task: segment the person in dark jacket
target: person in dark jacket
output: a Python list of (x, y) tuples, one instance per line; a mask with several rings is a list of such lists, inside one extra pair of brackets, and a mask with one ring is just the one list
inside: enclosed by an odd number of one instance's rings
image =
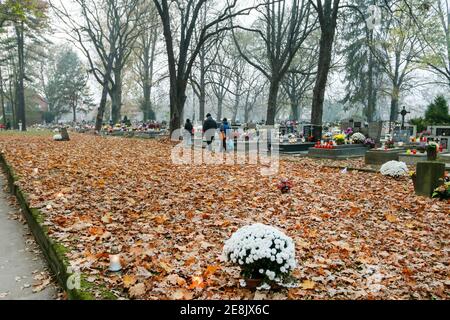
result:
[(217, 131), (217, 124), (215, 120), (212, 117), (210, 113), (209, 112), (206, 116), (206, 120), (204, 121), (203, 128), (203, 132), (205, 135), (208, 147), (208, 150), (211, 150), (211, 146), (214, 139), (215, 131), (216, 129)]
[(193, 126), (190, 120), (191, 119), (187, 119), (185, 124), (184, 127), (185, 131), (184, 132), (184, 136), (185, 144), (186, 146), (190, 146), (191, 144), (193, 133)]
[(229, 123), (228, 122), (227, 118), (224, 118), (220, 127), (220, 129), (222, 141), (223, 150), (226, 151), (227, 151), (227, 147), (226, 142), (227, 142), (227, 138), (230, 134), (231, 130), (231, 127)]

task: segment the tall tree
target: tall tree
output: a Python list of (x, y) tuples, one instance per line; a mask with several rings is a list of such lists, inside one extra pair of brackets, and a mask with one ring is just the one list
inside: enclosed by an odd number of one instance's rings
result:
[(315, 85), (313, 91), (313, 95), (311, 113), (311, 124), (314, 125), (313, 134), (315, 140), (320, 140), (322, 135), (322, 126), (323, 110), (325, 91), (331, 66), (333, 47), (337, 25), (337, 22), (340, 0), (310, 0), (310, 2), (314, 7), (318, 15), (321, 33), (319, 44), (319, 52), (317, 73)]
[[(269, 92), (266, 122), (269, 125), (274, 125), (277, 108), (277, 100), (280, 86), (283, 78), (289, 70), (292, 61), (305, 40), (314, 29), (316, 24), (314, 19), (311, 15), (311, 6), (309, 0), (284, 0), (274, 1), (266, 0), (259, 11), (262, 16), (257, 21), (253, 28), (249, 28), (239, 27), (242, 29), (252, 33), (259, 37), (263, 44), (260, 50), (265, 52), (258, 55), (250, 54), (248, 49), (243, 48), (236, 37), (235, 43), (244, 59), (255, 68), (259, 70), (269, 81)], [(252, 52), (257, 51), (257, 48), (252, 48)]]
[[(418, 26), (417, 29), (420, 35), (420, 41), (424, 50), (421, 62), (426, 64), (430, 70), (444, 80), (445, 85), (450, 86), (450, 0), (434, 0), (418, 3), (413, 0), (405, 0), (409, 8), (409, 12)], [(424, 20), (423, 15), (430, 15), (430, 20)]]
[(344, 11), (345, 18), (345, 22), (342, 34), (342, 38), (345, 43), (341, 51), (345, 58), (345, 79), (347, 83), (346, 88), (347, 93), (342, 102), (348, 105), (364, 105), (364, 113), (368, 122), (374, 121), (378, 97), (381, 90), (381, 82), (383, 77), (383, 73), (375, 57), (372, 49), (378, 41), (375, 23), (379, 22), (367, 17), (367, 12), (372, 13), (369, 8), (375, 5), (376, 0), (356, 0), (352, 2), (351, 10)]
[[(170, 83), (170, 130), (173, 131), (181, 127), (182, 116), (186, 99), (186, 89), (193, 66), (203, 46), (209, 41), (231, 29), (230, 20), (237, 16), (249, 13), (253, 7), (237, 9), (238, 0), (231, 0), (226, 3), (218, 2), (213, 12), (208, 12), (206, 24), (200, 23), (201, 15), (201, 10), (211, 1), (203, 0), (153, 0), (156, 7), (162, 23), (168, 62), (168, 66)], [(198, 37), (194, 37), (194, 31), (198, 25), (202, 25), (198, 31)], [(174, 28), (174, 20), (178, 18), (179, 28)]]
[(43, 62), (41, 70), (41, 85), (49, 107), (49, 110), (57, 119), (65, 113), (72, 112), (74, 122), (77, 122), (77, 111), (88, 112), (92, 103), (92, 99), (87, 85), (88, 77), (86, 70), (76, 52), (70, 48), (60, 50), (56, 49), (55, 57), (51, 57)]
[(111, 98), (112, 108), (112, 121), (119, 122), (121, 114), (123, 70), (133, 51), (134, 45), (143, 27), (148, 22), (143, 17), (145, 13), (145, 0), (95, 0), (91, 1), (79, 0), (72, 0), (72, 5), (79, 10), (81, 17), (77, 17), (72, 14), (73, 10), (68, 10), (64, 3), (60, 0), (51, 4), (56, 14), (69, 30), (66, 30), (73, 43), (82, 50), (88, 60), (91, 72), (102, 87), (102, 94), (96, 120), (96, 131), (100, 130), (103, 122), (108, 94)]
[(317, 61), (318, 47), (315, 41), (316, 39), (311, 36), (304, 47), (300, 49), (293, 61), (291, 68), (282, 81), (283, 89), (289, 100), (291, 110), (290, 112), (292, 120), (300, 120), (300, 113), (303, 108), (304, 104), (307, 100), (307, 94), (311, 91), (315, 81), (314, 77), (317, 66)]
[(19, 121), (22, 125), (22, 130), (26, 131), (27, 124), (26, 119), (25, 92), (26, 63), (25, 56), (26, 44), (27, 40), (26, 36), (34, 33), (41, 29), (45, 28), (47, 24), (47, 11), (48, 5), (46, 1), (40, 0), (31, 0), (25, 1), (11, 0), (7, 0), (0, 4), (0, 22), (2, 27), (9, 25), (13, 28), (16, 42), (17, 70), (16, 95), (16, 105), (15, 126), (17, 129)]
[(221, 119), (223, 115), (223, 108), (226, 95), (229, 93), (231, 83), (232, 73), (232, 62), (233, 60), (231, 55), (232, 51), (231, 44), (227, 42), (222, 41), (220, 42), (216, 42), (215, 50), (211, 53), (214, 53), (213, 60), (210, 64), (210, 71), (207, 75), (208, 81), (211, 85), (211, 89), (217, 101), (217, 119)]
[(390, 122), (394, 122), (398, 120), (399, 114), (399, 104), (402, 91), (407, 89), (413, 79), (413, 72), (419, 68), (419, 64), (416, 62), (422, 54), (422, 49), (420, 46), (419, 30), (417, 25), (409, 13), (409, 9), (406, 2), (402, 1), (395, 1), (387, 5), (383, 6), (384, 13), (384, 18), (379, 28), (378, 41), (374, 41), (370, 47), (372, 51), (373, 56), (381, 70), (389, 80), (390, 84), (389, 93), (391, 101), (390, 108)]
[(151, 99), (152, 91), (154, 84), (154, 68), (157, 51), (156, 50), (160, 27), (156, 10), (152, 4), (148, 4), (147, 11), (144, 16), (145, 20), (148, 22), (149, 26), (145, 26), (145, 30), (140, 30), (135, 46), (135, 62), (133, 69), (138, 78), (138, 83), (142, 90), (142, 94), (141, 109), (144, 115), (144, 121), (152, 120), (156, 120), (155, 111), (153, 108)]

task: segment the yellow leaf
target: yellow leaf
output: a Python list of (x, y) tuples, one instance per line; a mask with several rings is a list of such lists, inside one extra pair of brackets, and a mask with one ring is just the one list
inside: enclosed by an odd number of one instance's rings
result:
[(305, 280), (301, 285), (302, 289), (307, 290), (311, 290), (315, 288), (316, 283), (313, 281), (309, 280)]
[(393, 223), (398, 221), (398, 219), (395, 215), (391, 214), (386, 214), (385, 217), (387, 221)]
[(137, 280), (135, 276), (131, 275), (125, 275), (123, 278), (123, 283), (125, 288), (128, 288), (135, 284)]

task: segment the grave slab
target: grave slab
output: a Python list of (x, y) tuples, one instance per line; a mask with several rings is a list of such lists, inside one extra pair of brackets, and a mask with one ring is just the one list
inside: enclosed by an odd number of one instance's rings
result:
[(445, 170), (445, 163), (436, 161), (426, 161), (417, 163), (416, 176), (415, 191), (417, 195), (425, 196), (430, 197), (435, 189), (441, 184), (440, 179), (444, 176)]
[(337, 159), (344, 159), (360, 157), (364, 156), (368, 149), (367, 147), (361, 144), (359, 145), (355, 144), (353, 145), (339, 145), (332, 149), (312, 148), (309, 149), (308, 156), (314, 158)]

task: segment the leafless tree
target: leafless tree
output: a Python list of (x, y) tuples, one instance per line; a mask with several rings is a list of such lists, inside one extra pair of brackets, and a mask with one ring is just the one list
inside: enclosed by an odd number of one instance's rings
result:
[(84, 53), (88, 60), (90, 67), (90, 72), (102, 87), (102, 94), (96, 120), (96, 130), (100, 131), (103, 121), (108, 94), (110, 95), (112, 104), (112, 120), (116, 122), (120, 121), (122, 100), (122, 82), (123, 70), (132, 52), (143, 25), (148, 22), (143, 19), (145, 11), (145, 0), (95, 0), (91, 1), (79, 0), (72, 0), (72, 4), (80, 11), (80, 18), (73, 14), (73, 10), (68, 10), (62, 0), (56, 0), (51, 3), (55, 13), (65, 25), (67, 34), (75, 45)]
[[(153, 0), (161, 19), (167, 54), (170, 83), (170, 130), (173, 131), (181, 126), (182, 116), (186, 99), (186, 89), (193, 66), (203, 46), (209, 41), (231, 29), (230, 20), (240, 15), (249, 14), (254, 6), (238, 9), (238, 0), (217, 1), (213, 9), (208, 11), (206, 17), (206, 23), (201, 23), (201, 10), (211, 2), (207, 0)], [(179, 28), (175, 30), (173, 23), (175, 19), (179, 19)], [(198, 37), (194, 37), (194, 33), (197, 27), (198, 33)]]
[[(250, 32), (257, 36), (263, 43), (263, 48), (258, 48), (258, 44), (250, 49), (244, 47), (237, 37), (235, 37), (235, 43), (244, 59), (255, 68), (259, 70), (270, 82), (266, 123), (273, 126), (275, 120), (277, 105), (277, 99), (281, 82), (283, 78), (289, 70), (292, 61), (303, 43), (316, 26), (315, 19), (311, 14), (311, 6), (309, 0), (283, 0), (275, 1), (265, 0), (263, 6), (258, 9), (261, 16), (253, 27), (249, 28), (244, 27), (240, 27), (240, 29)], [(252, 53), (260, 51), (259, 56)]]
[(327, 85), (329, 72), (331, 67), (334, 40), (336, 31), (340, 0), (309, 0), (314, 7), (317, 13), (320, 25), (321, 35), (319, 45), (320, 47), (319, 52), (317, 72), (313, 95), (311, 115), (311, 122), (314, 126), (313, 135), (316, 140), (320, 140), (322, 133), (323, 103), (324, 105), (325, 90)]

